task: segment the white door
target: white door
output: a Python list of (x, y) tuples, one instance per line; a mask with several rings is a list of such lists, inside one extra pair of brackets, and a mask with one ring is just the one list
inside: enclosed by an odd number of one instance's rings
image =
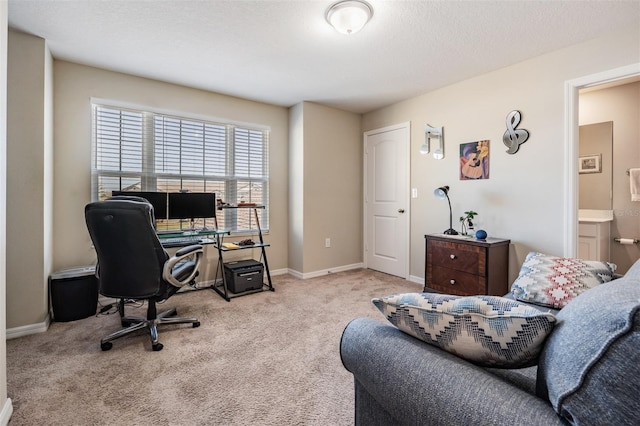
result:
[(365, 228), (364, 255), (366, 267), (383, 272), (405, 278), (409, 276), (409, 173), (410, 123), (396, 125), (366, 132), (364, 136), (365, 166)]

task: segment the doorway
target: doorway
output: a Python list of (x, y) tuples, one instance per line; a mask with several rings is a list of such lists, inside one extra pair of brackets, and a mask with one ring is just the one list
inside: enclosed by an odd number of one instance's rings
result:
[(410, 174), (409, 166), (410, 156), (410, 122), (369, 131), (364, 133), (364, 253), (365, 267), (407, 279), (409, 272), (409, 211), (410, 201), (409, 196)]
[(579, 104), (579, 90), (612, 83), (617, 83), (640, 76), (640, 63), (630, 65), (565, 82), (565, 185), (564, 192), (565, 196), (564, 217), (565, 222), (564, 237), (564, 252), (566, 257), (576, 257), (578, 240), (578, 180), (579, 124), (578, 108)]

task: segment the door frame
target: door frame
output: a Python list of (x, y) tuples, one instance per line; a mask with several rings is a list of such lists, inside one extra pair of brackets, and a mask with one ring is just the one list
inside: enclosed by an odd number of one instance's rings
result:
[(564, 209), (564, 257), (577, 257), (578, 223), (578, 179), (579, 125), (579, 89), (605, 84), (634, 77), (640, 76), (640, 62), (630, 65), (566, 81), (565, 86), (565, 148), (564, 152), (565, 160), (564, 195), (565, 204)]
[(411, 122), (408, 121), (371, 130), (363, 132), (363, 263), (365, 268), (368, 268), (367, 248), (368, 246), (368, 222), (369, 204), (367, 203), (368, 183), (367, 177), (368, 173), (367, 156), (367, 138), (372, 135), (384, 132), (400, 129), (406, 129), (407, 133), (407, 140), (404, 142), (408, 168), (407, 166), (405, 178), (407, 187), (406, 195), (406, 208), (404, 213), (407, 217), (406, 224), (404, 232), (406, 237), (406, 256), (404, 268), (404, 279), (409, 279), (410, 275), (411, 243), (410, 224), (411, 226), (411, 200), (410, 196), (411, 178), (410, 172), (411, 168)]

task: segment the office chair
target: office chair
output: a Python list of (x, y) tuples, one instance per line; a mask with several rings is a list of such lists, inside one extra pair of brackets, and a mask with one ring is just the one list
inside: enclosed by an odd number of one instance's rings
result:
[[(85, 219), (98, 259), (96, 273), (99, 283), (99, 292), (104, 296), (119, 299), (118, 308), (123, 328), (101, 339), (101, 349), (105, 351), (111, 349), (113, 340), (144, 328), (148, 328), (151, 338), (153, 351), (159, 351), (164, 347), (158, 340), (157, 325), (189, 323), (195, 328), (201, 324), (196, 318), (167, 318), (176, 314), (175, 307), (157, 314), (156, 303), (165, 300), (185, 285), (195, 281), (203, 254), (202, 245), (193, 245), (182, 248), (171, 257), (163, 248), (154, 229), (153, 208), (146, 200), (136, 197), (115, 197), (109, 200), (89, 203), (85, 207)], [(146, 318), (125, 316), (124, 310), (125, 300), (147, 300), (148, 306)]]

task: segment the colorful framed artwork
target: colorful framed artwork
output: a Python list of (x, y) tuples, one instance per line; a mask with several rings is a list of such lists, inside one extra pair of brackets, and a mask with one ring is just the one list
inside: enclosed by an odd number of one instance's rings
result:
[(482, 140), (480, 141), (465, 143), (460, 145), (460, 180), (474, 180), (489, 179), (489, 140)]
[(601, 154), (597, 154), (599, 155), (595, 155), (583, 156), (579, 157), (579, 174), (590, 173), (602, 173), (601, 162)]

